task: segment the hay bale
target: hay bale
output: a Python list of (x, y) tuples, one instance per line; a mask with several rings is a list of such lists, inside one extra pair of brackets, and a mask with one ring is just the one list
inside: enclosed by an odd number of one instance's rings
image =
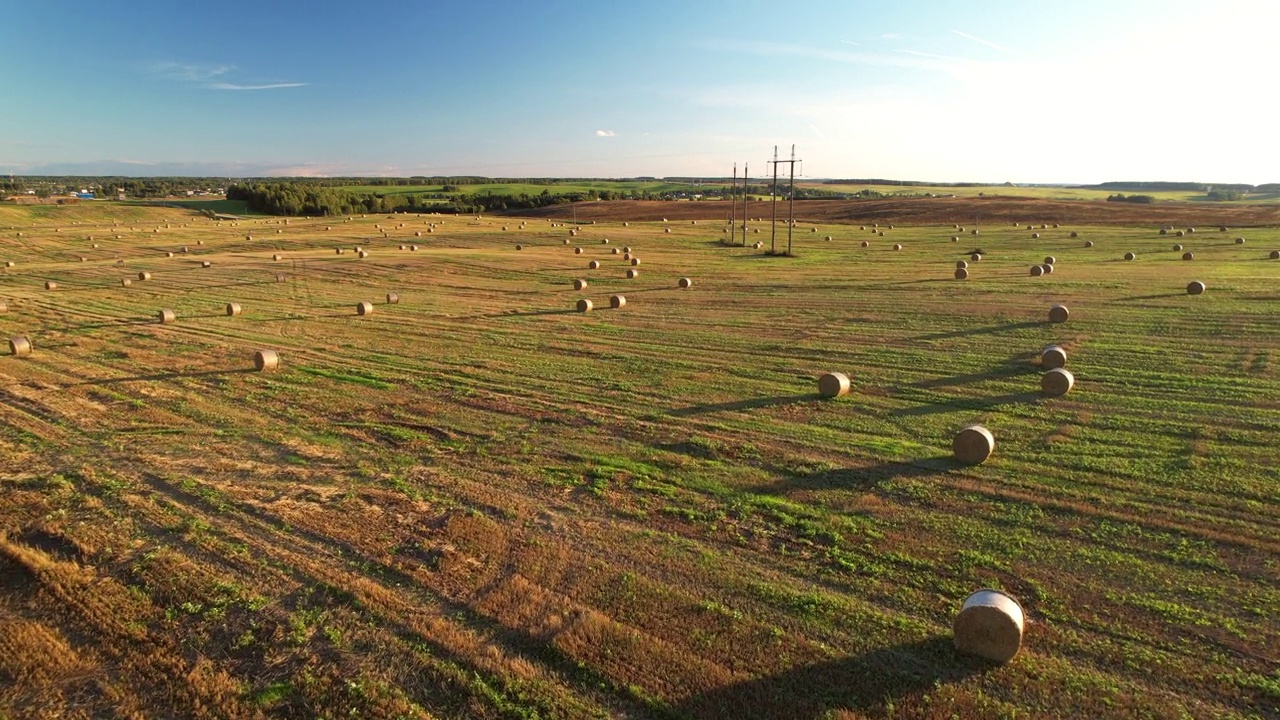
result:
[(1269, 257), (1271, 259), (1280, 259), (1280, 250), (1274, 250), (1270, 252)]
[(953, 453), (957, 460), (965, 464), (975, 465), (985, 462), (994, 450), (995, 442), (993, 435), (986, 429), (980, 425), (973, 425), (964, 428), (956, 434), (953, 440)]
[(959, 241), (959, 237), (957, 236), (950, 236), (950, 241), (954, 243)]
[(884, 232), (883, 231), (879, 231), (881, 232), (878, 232), (878, 236), (882, 237), (884, 236)]
[(1162, 228), (1158, 231), (1160, 235), (1166, 235), (1168, 231), (1167, 230), (1166, 228)]
[(577, 312), (590, 312), (593, 308), (593, 304), (591, 300), (587, 299), (581, 299), (577, 301), (576, 308)]
[(1235, 240), (1236, 245), (1240, 245), (1245, 244), (1245, 238), (1243, 237), (1237, 237)]
[(574, 289), (580, 291), (584, 289), (588, 286), (588, 282), (584, 279), (575, 279), (573, 282)]
[(599, 269), (600, 265), (599, 261), (593, 260), (588, 263), (588, 269)]
[(1196, 231), (1194, 227), (1190, 227), (1186, 229), (1186, 233), (1188, 234), (1192, 234)]
[(211, 261), (202, 261), (201, 265), (203, 269), (204, 268), (210, 268), (212, 265)]
[(32, 345), (28, 338), (24, 336), (18, 336), (9, 339), (9, 346), (10, 354), (14, 356), (29, 356), (32, 351)]
[(1127, 252), (1124, 256), (1124, 260), (1128, 261), (1132, 261), (1136, 259), (1136, 254), (1132, 252)]
[(0, 312), (7, 312), (8, 310), (7, 302), (1, 301), (0, 302)]
[(629, 261), (633, 258), (632, 257), (631, 253), (627, 252), (629, 253), (624, 253), (623, 258), (625, 261)]
[(575, 247), (574, 249), (574, 253), (577, 254), (583, 254), (584, 251), (582, 247)]
[(955, 279), (960, 280), (964, 280), (968, 278), (969, 274), (968, 270), (964, 268), (957, 268), (954, 272)]
[(630, 262), (632, 266), (637, 266), (642, 263), (641, 262), (639, 258), (637, 257), (632, 257)]
[(621, 250), (616, 247), (611, 249), (611, 254), (616, 255), (621, 253)]
[(387, 304), (398, 304), (400, 301), (400, 296), (396, 293), (387, 293), (385, 297)]
[(245, 238), (248, 241), (252, 241), (252, 239), (253, 239), (251, 235), (246, 235)]
[(279, 368), (279, 357), (277, 352), (273, 350), (257, 350), (254, 355), (254, 367), (258, 372), (273, 371)]
[(1042, 376), (1041, 385), (1043, 394), (1050, 397), (1060, 397), (1070, 392), (1074, 385), (1074, 378), (1071, 372), (1062, 367), (1058, 367), (1048, 371)]
[(832, 372), (828, 372), (820, 376), (818, 380), (818, 390), (820, 395), (824, 397), (831, 398), (838, 397), (847, 394), (850, 390), (851, 385), (850, 380), (844, 373)]
[(614, 309), (619, 309), (626, 306), (626, 300), (625, 296), (619, 295), (613, 295), (610, 299), (610, 307)]
[(1219, 229), (1220, 232), (1225, 232), (1229, 229), (1225, 226), (1220, 226)]
[(639, 271), (633, 268), (629, 268), (626, 272), (626, 279), (634, 279), (639, 276)]
[(1059, 304), (1055, 304), (1049, 309), (1048, 318), (1049, 322), (1054, 323), (1063, 323), (1067, 321), (1069, 317), (1069, 310), (1065, 305)]
[(345, 248), (335, 248), (335, 254), (338, 255), (344, 254), (345, 250)]
[(415, 231), (415, 237), (420, 237), (422, 236), (422, 232), (420, 231)]
[(861, 246), (862, 247), (864, 248), (869, 247), (869, 241), (862, 241)]
[(224, 311), (226, 316), (231, 317), (242, 315), (242, 306), (238, 303), (231, 302), (226, 304)]
[(132, 284), (132, 280), (129, 278), (121, 278), (120, 282), (123, 287), (130, 287)]
[(176, 313), (170, 309), (161, 309), (157, 314), (158, 322), (162, 324), (169, 324), (176, 321)]
[(867, 226), (863, 225), (859, 227), (859, 230), (865, 231)]
[(1047, 264), (1042, 264), (1041, 268), (1044, 274), (1046, 275), (1053, 274), (1055, 266)]
[(1206, 289), (1205, 283), (1201, 281), (1192, 281), (1187, 286), (1186, 290), (1189, 295), (1198, 295), (1204, 293)]
[(274, 262), (275, 261), (281, 261), (284, 257), (280, 254), (273, 254), (272, 258)]
[(1095, 247), (1094, 246), (1094, 242), (1092, 241), (1086, 241), (1085, 246), (1087, 248)]
[(902, 245), (900, 244), (896, 244), (893, 246), (893, 250), (898, 251), (902, 250)]
[(503, 225), (502, 228), (503, 231), (507, 231), (508, 230), (508, 226)]
[(360, 316), (364, 316), (372, 314), (374, 308), (372, 303), (363, 300), (356, 305), (356, 313)]
[(1031, 237), (1034, 239), (1038, 239), (1040, 238), (1040, 234), (1038, 233), (1033, 233)]
[(610, 242), (608, 238), (603, 238), (601, 244), (609, 244)]
[(1046, 256), (1044, 260), (1044, 264), (1051, 266), (1056, 263), (1056, 258), (1052, 256)]
[(1181, 252), (1183, 249), (1183, 245), (1179, 244), (1174, 244), (1172, 248), (1174, 252)]
[(190, 251), (189, 246), (184, 246), (180, 249), (182, 253), (189, 253)]
[(170, 258), (174, 257), (174, 253), (170, 251), (165, 253), (166, 258)]
[(1078, 238), (1078, 232), (1074, 231), (1072, 231), (1069, 236), (1071, 238)]
[(1020, 649), (1024, 628), (1024, 614), (1019, 604), (1011, 597), (997, 590), (984, 589), (975, 592), (966, 599), (953, 622), (953, 639), (957, 651), (964, 654), (973, 655), (1003, 664), (1012, 659)]
[(1066, 351), (1061, 347), (1056, 345), (1052, 345), (1045, 348), (1042, 352), (1040, 357), (1042, 366), (1047, 369), (1061, 368), (1065, 366), (1067, 359)]
[(1180, 230), (1176, 232), (1176, 236), (1178, 237), (1182, 237), (1184, 236), (1184, 232)]
[(275, 277), (276, 282), (284, 282), (287, 280), (287, 276), (283, 274), (276, 274)]
[(366, 250), (361, 250), (357, 252), (357, 256), (359, 259), (363, 259), (368, 258), (369, 254)]
[(416, 252), (419, 248), (416, 244), (413, 244), (409, 246), (409, 250), (412, 252)]
[(403, 244), (400, 244), (398, 247), (399, 250), (403, 251), (407, 249), (407, 246)]
[(1060, 228), (1060, 224), (1058, 223), (1054, 223), (1052, 227), (1056, 229)]
[(626, 246), (623, 248), (623, 252), (628, 254), (632, 252), (632, 248), (630, 246)]
[(671, 229), (669, 228), (665, 228), (665, 233), (671, 233)]
[(1185, 261), (1189, 261), (1194, 260), (1194, 254), (1190, 251), (1183, 253), (1182, 258)]
[(968, 268), (968, 262), (964, 260), (960, 260), (956, 262), (956, 268), (959, 269)]
[(687, 277), (683, 277), (679, 279), (677, 284), (679, 288), (686, 289), (690, 288), (692, 285), (692, 280)]
[(833, 237), (828, 235), (829, 236), (825, 236), (825, 240), (826, 242), (830, 242), (833, 241)]
[(517, 244), (514, 248), (518, 251), (522, 251), (523, 247), (521, 244)]
[(622, 223), (623, 227), (629, 227), (629, 222), (624, 222)]
[(45, 290), (54, 290), (58, 287), (56, 282), (50, 281), (46, 281), (45, 286)]
[(760, 249), (763, 247), (763, 243), (759, 241), (758, 241), (753, 244), (753, 248), (756, 249)]

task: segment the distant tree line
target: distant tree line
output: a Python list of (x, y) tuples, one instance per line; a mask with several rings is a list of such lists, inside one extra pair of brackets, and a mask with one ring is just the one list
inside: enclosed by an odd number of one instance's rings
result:
[(1123, 194), (1114, 194), (1107, 197), (1107, 201), (1112, 202), (1121, 202), (1145, 204), (1154, 203), (1156, 199), (1153, 196), (1136, 194), (1127, 196)]

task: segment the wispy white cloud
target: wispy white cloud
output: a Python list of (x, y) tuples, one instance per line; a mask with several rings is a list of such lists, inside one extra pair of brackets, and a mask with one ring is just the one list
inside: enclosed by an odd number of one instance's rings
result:
[(308, 83), (274, 83), (253, 85), (249, 85), (233, 83), (220, 82), (206, 85), (211, 89), (226, 90), (265, 90), (272, 89), (302, 87), (308, 85)]
[(951, 29), (950, 32), (961, 37), (984, 46), (1007, 53), (1017, 55), (1022, 54), (1015, 50), (998, 44), (989, 40), (955, 29)]
[(841, 63), (909, 68), (951, 73), (955, 71), (955, 61), (951, 59), (940, 59), (921, 54), (898, 51), (889, 52), (838, 50), (786, 43), (764, 42), (741, 44), (717, 40), (705, 40), (699, 44), (709, 49), (721, 51), (741, 52), (770, 57), (797, 57)]
[(840, 42), (843, 44), (853, 46), (861, 47), (863, 44), (855, 41), (847, 40), (841, 40)]
[(616, 132), (612, 130), (596, 130), (594, 134), (598, 137), (616, 137)]

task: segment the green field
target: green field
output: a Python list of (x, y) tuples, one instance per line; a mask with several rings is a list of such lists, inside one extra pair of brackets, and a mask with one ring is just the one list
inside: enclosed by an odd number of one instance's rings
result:
[(1180, 191), (1155, 191), (1101, 190), (1078, 187), (1054, 186), (1018, 186), (1014, 187), (999, 185), (958, 187), (954, 186), (861, 184), (798, 182), (797, 186), (854, 194), (864, 191), (883, 193), (955, 195), (961, 197), (987, 196), (1026, 197), (1050, 200), (1105, 200), (1110, 196), (1118, 193), (1128, 195), (1136, 194), (1153, 196), (1157, 201), (1191, 202), (1208, 202), (1230, 204), (1240, 204), (1266, 202), (1280, 202), (1280, 193), (1255, 193), (1236, 201), (1213, 201), (1202, 192)]
[[(719, 224), (596, 223), (574, 236), (549, 221), (411, 215), (216, 222), (182, 210), (106, 205), (0, 209), (0, 299), (0, 333), (31, 338), (33, 355), (0, 360), (0, 717), (901, 718), (1049, 717), (1256, 718), (1280, 716), (1280, 477), (1274, 442), (1280, 427), (1279, 227), (1165, 237), (1150, 228), (1076, 226), (1030, 232), (1007, 226), (951, 242), (952, 226), (802, 226), (794, 259), (721, 244)], [(1021, 601), (1029, 620), (1020, 655), (1001, 667), (956, 654), (950, 624), (964, 597), (982, 587), (1002, 588)], [(1050, 343), (1066, 347), (1077, 388), (1062, 399), (1041, 397), (1038, 353)], [(949, 455), (954, 432), (979, 421), (997, 436), (996, 453), (983, 466), (959, 466)], [(833, 401), (816, 396), (816, 377), (830, 370), (849, 374), (854, 392)], [(257, 349), (279, 351), (279, 372), (252, 372)], [(978, 251), (967, 281), (953, 280), (955, 263)], [(1072, 309), (1067, 324), (1045, 322), (1052, 303)], [(1054, 274), (1031, 278), (1029, 266), (1056, 257)], [(631, 267), (612, 251), (628, 248), (643, 262)], [(154, 322), (161, 307), (177, 312), (175, 325)], [(1205, 295), (1187, 295), (1189, 280), (1205, 281)]]
[[(637, 192), (661, 193), (683, 191), (695, 193), (704, 185), (697, 184), (634, 180), (600, 180), (596, 181), (568, 181), (549, 184), (535, 183), (489, 183), (457, 186), (457, 192), (464, 194), (488, 193), (510, 195), (538, 195), (545, 191), (551, 194), (562, 194), (581, 193), (590, 191)], [(367, 193), (394, 194), (443, 193), (443, 185), (404, 186), (366, 185), (353, 185), (343, 187), (354, 192)]]

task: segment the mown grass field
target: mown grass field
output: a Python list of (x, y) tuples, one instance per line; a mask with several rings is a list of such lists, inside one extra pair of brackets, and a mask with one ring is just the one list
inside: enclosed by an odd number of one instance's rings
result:
[(1236, 201), (1218, 201), (1210, 199), (1204, 192), (1180, 191), (1155, 191), (1101, 190), (1081, 187), (1059, 186), (1018, 186), (1014, 187), (999, 185), (958, 187), (945, 185), (927, 186), (842, 183), (828, 183), (798, 182), (798, 186), (853, 194), (866, 190), (887, 194), (901, 193), (908, 194), (919, 194), (928, 193), (966, 197), (986, 196), (991, 197), (1025, 197), (1049, 200), (1104, 200), (1109, 196), (1118, 193), (1128, 195), (1135, 194), (1152, 196), (1159, 201), (1198, 202), (1227, 205), (1280, 202), (1280, 193), (1255, 193)]
[[(660, 193), (684, 191), (692, 193), (697, 193), (703, 184), (671, 182), (659, 180), (593, 180), (556, 182), (552, 184), (536, 183), (491, 183), (458, 185), (456, 192), (466, 195), (482, 193), (509, 195), (537, 195), (545, 191), (555, 195), (589, 191), (636, 192)], [(399, 186), (374, 185), (343, 186), (352, 192), (390, 194), (443, 193), (443, 185)]]
[[(179, 210), (103, 205), (0, 209), (1, 298), (0, 337), (31, 337), (31, 357), (0, 357), (0, 717), (812, 718), (1089, 717), (1280, 717), (1280, 478), (1274, 442), (1280, 427), (1280, 259), (1280, 228), (1201, 229), (1180, 240), (1145, 227), (994, 228), (951, 242), (952, 226), (800, 226), (794, 259), (721, 244), (720, 223), (596, 223), (565, 244), (569, 229), (544, 220), (424, 216), (217, 222)], [(979, 587), (1001, 587), (1019, 599), (1030, 618), (1021, 654), (999, 668), (955, 655), (948, 628), (964, 597)], [(1066, 346), (1078, 387), (1065, 398), (1041, 399), (1036, 356), (1048, 343)], [(948, 458), (953, 432), (978, 421), (996, 434), (996, 453), (984, 466), (960, 467)], [(854, 393), (835, 401), (816, 397), (816, 377), (829, 369), (850, 374)], [(280, 351), (280, 372), (252, 373), (252, 353), (261, 347)], [(632, 281), (614, 250), (629, 246), (642, 261)], [(966, 282), (952, 279), (955, 262), (982, 248)], [(1068, 324), (1045, 323), (1050, 304), (1072, 308)], [(1052, 276), (1028, 276), (1047, 254), (1058, 259)], [(172, 326), (153, 321), (161, 307), (177, 311)], [(596, 301), (593, 313), (571, 311), (581, 296)], [(1183, 290), (1195, 278), (1209, 285), (1202, 297)], [(224, 316), (226, 302), (242, 303), (242, 317)]]

